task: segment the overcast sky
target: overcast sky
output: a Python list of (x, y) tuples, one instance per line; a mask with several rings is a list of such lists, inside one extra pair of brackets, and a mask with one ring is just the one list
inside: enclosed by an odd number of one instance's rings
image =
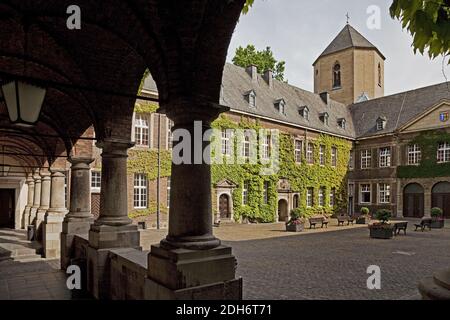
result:
[[(414, 55), (411, 45), (413, 39), (407, 32), (402, 30), (400, 22), (392, 19), (388, 10), (392, 0), (255, 0), (255, 4), (247, 15), (242, 16), (235, 31), (228, 54), (227, 60), (231, 62), (237, 47), (241, 45), (253, 44), (260, 50), (267, 46), (271, 47), (277, 59), (286, 61), (286, 77), (291, 84), (307, 90), (313, 91), (313, 71), (312, 64), (346, 24), (346, 13), (349, 12), (351, 25), (382, 51), (386, 57), (385, 68), (385, 95), (391, 94), (446, 81), (442, 72), (442, 57), (430, 62), (429, 56)], [(367, 25), (367, 21), (370, 15), (366, 13), (370, 5), (377, 5), (381, 10), (381, 30), (370, 30)], [(445, 64), (446, 75), (450, 78), (450, 68)]]

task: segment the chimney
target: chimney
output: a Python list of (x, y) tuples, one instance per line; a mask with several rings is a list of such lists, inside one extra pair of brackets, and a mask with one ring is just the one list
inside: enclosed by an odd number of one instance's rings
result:
[(273, 71), (269, 69), (264, 72), (263, 77), (266, 82), (271, 90), (273, 87)]
[(323, 92), (319, 94), (321, 98), (325, 104), (329, 105), (330, 96), (328, 92)]
[(246, 68), (246, 72), (251, 76), (253, 82), (257, 82), (257, 74), (258, 76), (257, 70), (257, 66), (253, 65), (251, 65)]

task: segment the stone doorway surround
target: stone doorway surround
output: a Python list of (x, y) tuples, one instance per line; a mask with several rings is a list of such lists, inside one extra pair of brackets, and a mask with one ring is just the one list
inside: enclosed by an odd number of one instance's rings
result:
[(279, 222), (283, 221), (279, 221), (278, 208), (279, 210), (278, 205), (281, 200), (282, 200), (286, 201), (287, 205), (287, 215), (289, 219), (290, 217), (290, 213), (293, 208), (294, 204), (294, 196), (298, 195), (299, 203), (300, 201), (300, 196), (299, 192), (295, 192), (291, 190), (291, 186), (287, 178), (282, 178), (278, 181), (277, 188), (278, 192), (277, 205), (277, 209), (275, 213), (275, 221)]
[[(237, 188), (237, 185), (232, 181), (227, 179), (223, 179), (214, 185), (214, 188), (216, 192), (216, 208), (215, 221), (226, 220), (235, 221), (234, 217), (233, 198), (232, 196), (233, 190)], [(220, 217), (220, 198), (223, 194), (224, 195), (228, 196), (229, 201), (228, 206), (229, 204), (229, 209), (230, 219), (224, 219)]]

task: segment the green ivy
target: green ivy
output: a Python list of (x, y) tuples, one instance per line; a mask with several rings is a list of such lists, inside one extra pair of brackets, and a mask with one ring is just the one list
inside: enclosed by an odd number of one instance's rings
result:
[(442, 142), (450, 142), (450, 134), (445, 131), (429, 131), (419, 135), (412, 140), (409, 144), (418, 144), (420, 147), (422, 156), (420, 165), (407, 166), (399, 166), (397, 169), (397, 174), (398, 178), (426, 178), (447, 176), (450, 171), (450, 163), (443, 163), (441, 164), (437, 163), (437, 152), (438, 144)]
[[(156, 201), (150, 201), (148, 205), (148, 208), (144, 209), (136, 209), (130, 212), (128, 215), (130, 218), (134, 218), (146, 216), (157, 213), (157, 205)], [(168, 214), (168, 209), (165, 205), (160, 205), (160, 212), (163, 214)]]
[[(157, 167), (158, 151), (153, 149), (133, 149), (128, 152), (128, 158), (127, 167), (128, 173), (141, 173), (146, 174), (147, 180), (153, 180), (157, 179)], [(161, 166), (160, 177), (169, 177), (171, 174), (171, 151), (167, 150), (161, 150)]]
[(160, 106), (156, 103), (147, 101), (145, 102), (140, 102), (135, 104), (134, 112), (139, 113), (154, 113), (159, 107)]

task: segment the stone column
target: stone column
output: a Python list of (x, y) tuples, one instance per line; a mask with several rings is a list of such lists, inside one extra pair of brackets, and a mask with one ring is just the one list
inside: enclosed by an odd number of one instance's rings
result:
[(109, 251), (114, 248), (133, 248), (140, 249), (139, 243), (140, 239), (137, 226), (132, 224), (132, 220), (128, 217), (127, 198), (127, 150), (135, 144), (128, 141), (113, 139), (109, 139), (98, 142), (98, 147), (102, 148), (102, 169), (100, 203), (100, 216), (91, 227), (89, 233), (89, 238), (88, 261), (89, 266), (88, 285), (89, 291), (97, 298), (108, 298), (110, 285), (109, 270), (107, 260)]
[[(183, 155), (185, 161), (180, 164), (172, 163), (169, 226), (168, 236), (158, 245), (152, 246), (148, 259), (148, 276), (145, 289), (145, 299), (240, 299), (242, 295), (242, 284), (240, 279), (235, 279), (236, 258), (232, 255), (231, 247), (221, 245), (220, 240), (214, 237), (212, 230), (211, 175), (208, 152), (208, 159), (204, 159), (203, 152), (210, 142), (203, 142), (203, 135), (211, 126), (211, 122), (227, 108), (215, 104), (188, 100), (170, 103), (166, 110), (169, 116), (174, 122), (174, 130), (180, 129), (190, 133), (190, 139), (182, 139), (173, 147), (173, 159), (180, 156), (180, 147), (184, 146)], [(192, 156), (186, 157), (190, 150)]]
[(30, 212), (32, 207), (34, 203), (34, 193), (35, 185), (34, 180), (32, 174), (28, 174), (26, 180), (26, 181), (28, 188), (27, 204), (25, 208), (23, 218), (22, 225), (24, 229), (27, 229), (30, 219)]
[(36, 218), (37, 212), (40, 206), (41, 196), (41, 176), (38, 174), (40, 170), (36, 170), (35, 174), (33, 175), (34, 183), (34, 187), (33, 206), (31, 207), (30, 214), (28, 224), (35, 224), (36, 222)]
[(43, 227), (43, 242), (44, 258), (60, 258), (62, 225), (64, 217), (68, 211), (65, 206), (65, 190), (64, 186), (65, 182), (65, 170), (51, 169), (51, 187), (50, 206), (45, 215)]
[(69, 212), (65, 217), (63, 221), (63, 229), (61, 237), (61, 265), (62, 269), (66, 269), (69, 264), (73, 249), (73, 244), (74, 236), (77, 235), (87, 238), (88, 236), (90, 226), (93, 222), (94, 218), (91, 212), (90, 170), (90, 164), (95, 160), (91, 158), (79, 157), (74, 157), (68, 160), (71, 164), (70, 195), (70, 205)]
[(41, 181), (41, 196), (40, 205), (37, 211), (35, 224), (36, 226), (36, 235), (38, 240), (41, 241), (42, 239), (42, 224), (44, 220), (46, 213), (50, 206), (50, 195), (51, 181), (50, 172), (46, 171), (40, 171)]
[(403, 184), (400, 179), (397, 179), (397, 193), (396, 197), (397, 205), (397, 218), (403, 218)]

